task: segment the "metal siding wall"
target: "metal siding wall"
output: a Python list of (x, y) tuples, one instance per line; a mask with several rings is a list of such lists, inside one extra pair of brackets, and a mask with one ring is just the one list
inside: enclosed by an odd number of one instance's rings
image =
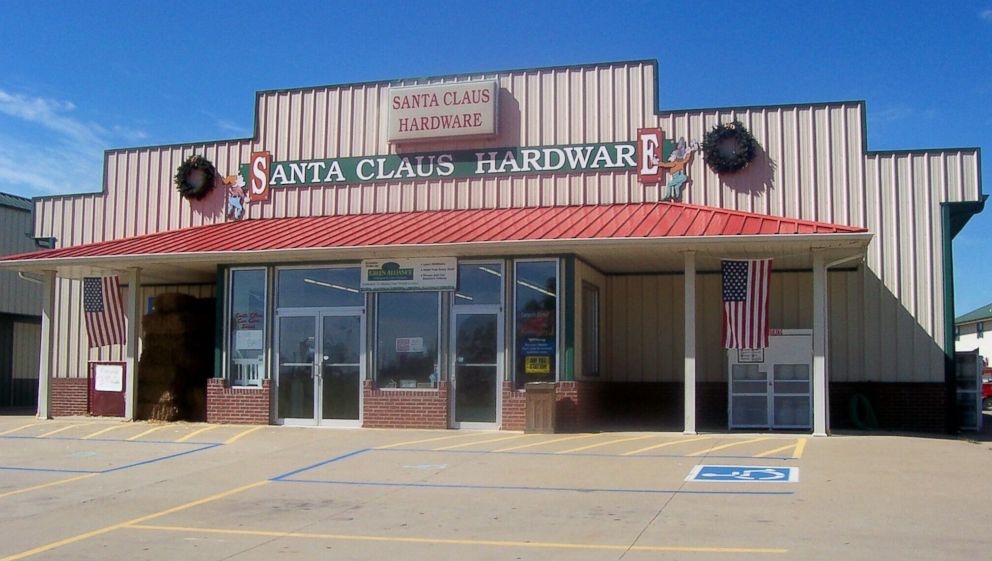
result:
[[(0, 313), (38, 316), (41, 312), (41, 286), (18, 278), (17, 273), (3, 270), (0, 274)], [(0, 205), (0, 255), (9, 255), (36, 250), (35, 244), (26, 234), (31, 231), (31, 213), (25, 211)]]
[[(608, 299), (604, 310), (610, 326), (607, 337), (606, 371), (602, 380), (621, 382), (682, 382), (684, 375), (684, 324), (683, 275), (615, 275), (606, 277)], [(830, 333), (830, 376), (833, 381), (855, 381), (861, 378), (862, 331), (859, 281), (861, 274), (857, 271), (837, 271), (829, 273)], [(697, 275), (697, 381), (702, 382), (726, 382), (725, 352), (722, 346), (722, 321), (721, 277), (717, 274)], [(772, 274), (770, 289), (770, 326), (779, 329), (810, 329), (812, 325), (812, 272), (781, 272)]]
[(13, 322), (13, 364), (12, 375), (13, 379), (38, 379), (38, 366), (40, 355), (40, 324), (35, 323)]
[[(635, 63), (433, 79), (434, 83), (496, 78), (502, 88), (500, 134), (495, 139), (471, 141), (476, 148), (604, 142), (633, 140), (638, 127), (660, 126), (669, 137), (699, 141), (713, 125), (738, 118), (747, 125), (763, 148), (757, 160), (740, 173), (718, 177), (697, 155), (688, 171), (687, 203), (867, 227), (875, 234), (864, 270), (864, 350), (861, 368), (866, 379), (885, 381), (939, 381), (943, 379), (942, 344), (943, 321), (939, 203), (980, 198), (977, 150), (865, 154), (863, 104), (853, 103), (655, 112), (653, 90), (656, 78), (653, 65)], [(258, 140), (115, 150), (106, 154), (104, 193), (40, 199), (36, 204), (36, 236), (57, 236), (60, 247), (223, 221), (223, 192), (217, 188), (204, 201), (190, 203), (176, 195), (171, 178), (180, 161), (197, 152), (214, 162), (220, 174), (232, 174), (253, 150), (270, 150), (276, 160), (380, 155), (398, 151), (380, 133), (387, 83), (263, 93), (257, 99)], [(548, 175), (369, 183), (357, 185), (274, 189), (270, 203), (250, 206), (251, 218), (465, 208), (624, 203), (659, 200), (658, 185), (640, 185), (634, 173), (616, 172), (600, 174)], [(404, 150), (430, 151), (465, 147), (465, 141), (440, 141), (399, 147)]]

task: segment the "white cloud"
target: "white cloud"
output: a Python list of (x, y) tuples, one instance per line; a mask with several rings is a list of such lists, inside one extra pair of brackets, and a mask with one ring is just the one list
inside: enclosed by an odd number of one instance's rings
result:
[(15, 126), (1, 126), (6, 131), (0, 135), (0, 186), (4, 190), (16, 189), (26, 195), (50, 194), (101, 190), (103, 151), (124, 141), (133, 143), (147, 138), (147, 134), (140, 130), (119, 125), (106, 126), (76, 118), (76, 106), (73, 102), (14, 93), (0, 89), (0, 126), (6, 120)]
[(979, 14), (982, 19), (989, 22), (992, 22), (992, 8), (991, 8), (983, 10), (983, 11)]

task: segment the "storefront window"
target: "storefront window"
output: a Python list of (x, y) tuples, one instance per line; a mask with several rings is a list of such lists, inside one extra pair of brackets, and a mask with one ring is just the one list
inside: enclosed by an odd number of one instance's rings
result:
[(497, 305), (501, 304), (503, 277), (502, 273), (503, 265), (498, 263), (474, 263), (458, 264), (458, 289), (455, 293), (454, 305)]
[(364, 306), (364, 298), (360, 290), (360, 269), (356, 267), (326, 268), (288, 269), (278, 269), (277, 286), (277, 306), (282, 309), (293, 308), (341, 307)]
[(228, 356), (229, 360), (228, 371), (231, 384), (239, 386), (260, 386), (265, 376), (264, 345), (265, 341), (266, 277), (265, 269), (235, 269), (230, 272), (229, 327)]
[(381, 388), (404, 388), (408, 389), (436, 387), (439, 377), (438, 355), (440, 298), (438, 292), (401, 292), (397, 293), (379, 293), (377, 298), (376, 353), (376, 383)]
[(515, 388), (522, 388), (526, 382), (542, 382), (555, 381), (557, 370), (557, 334), (558, 260), (528, 261), (515, 263), (514, 293), (515, 311)]

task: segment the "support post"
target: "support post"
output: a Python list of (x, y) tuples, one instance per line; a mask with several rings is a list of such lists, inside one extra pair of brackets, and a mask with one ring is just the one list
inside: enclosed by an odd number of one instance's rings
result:
[(685, 251), (684, 280), (684, 421), (684, 434), (691, 435), (696, 434), (696, 273), (695, 251)]
[(141, 303), (140, 268), (129, 268), (128, 273), (128, 291), (125, 309), (127, 319), (126, 346), (125, 419), (130, 421), (134, 420), (137, 396), (136, 377), (138, 346), (142, 310)]
[(53, 333), (56, 271), (44, 271), (42, 283), (42, 315), (40, 339), (39, 372), (37, 415), (38, 419), (51, 419), (51, 384), (54, 350), (54, 340)]
[(822, 250), (813, 250), (813, 385), (812, 389), (813, 407), (813, 436), (827, 436), (829, 432), (829, 391), (827, 375), (827, 331), (828, 327), (827, 290), (827, 272), (824, 254)]

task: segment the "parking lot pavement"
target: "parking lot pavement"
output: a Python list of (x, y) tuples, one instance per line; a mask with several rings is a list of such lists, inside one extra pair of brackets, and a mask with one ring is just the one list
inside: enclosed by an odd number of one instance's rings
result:
[(52, 422), (0, 416), (0, 561), (23, 559), (292, 559), (570, 559), (984, 559), (992, 546), (983, 517), (992, 489), (986, 474), (992, 466), (992, 446), (988, 442), (897, 436), (840, 436), (816, 440), (803, 435), (628, 433), (528, 435), (508, 432), (349, 430), (118, 422), (92, 419), (60, 419)]

